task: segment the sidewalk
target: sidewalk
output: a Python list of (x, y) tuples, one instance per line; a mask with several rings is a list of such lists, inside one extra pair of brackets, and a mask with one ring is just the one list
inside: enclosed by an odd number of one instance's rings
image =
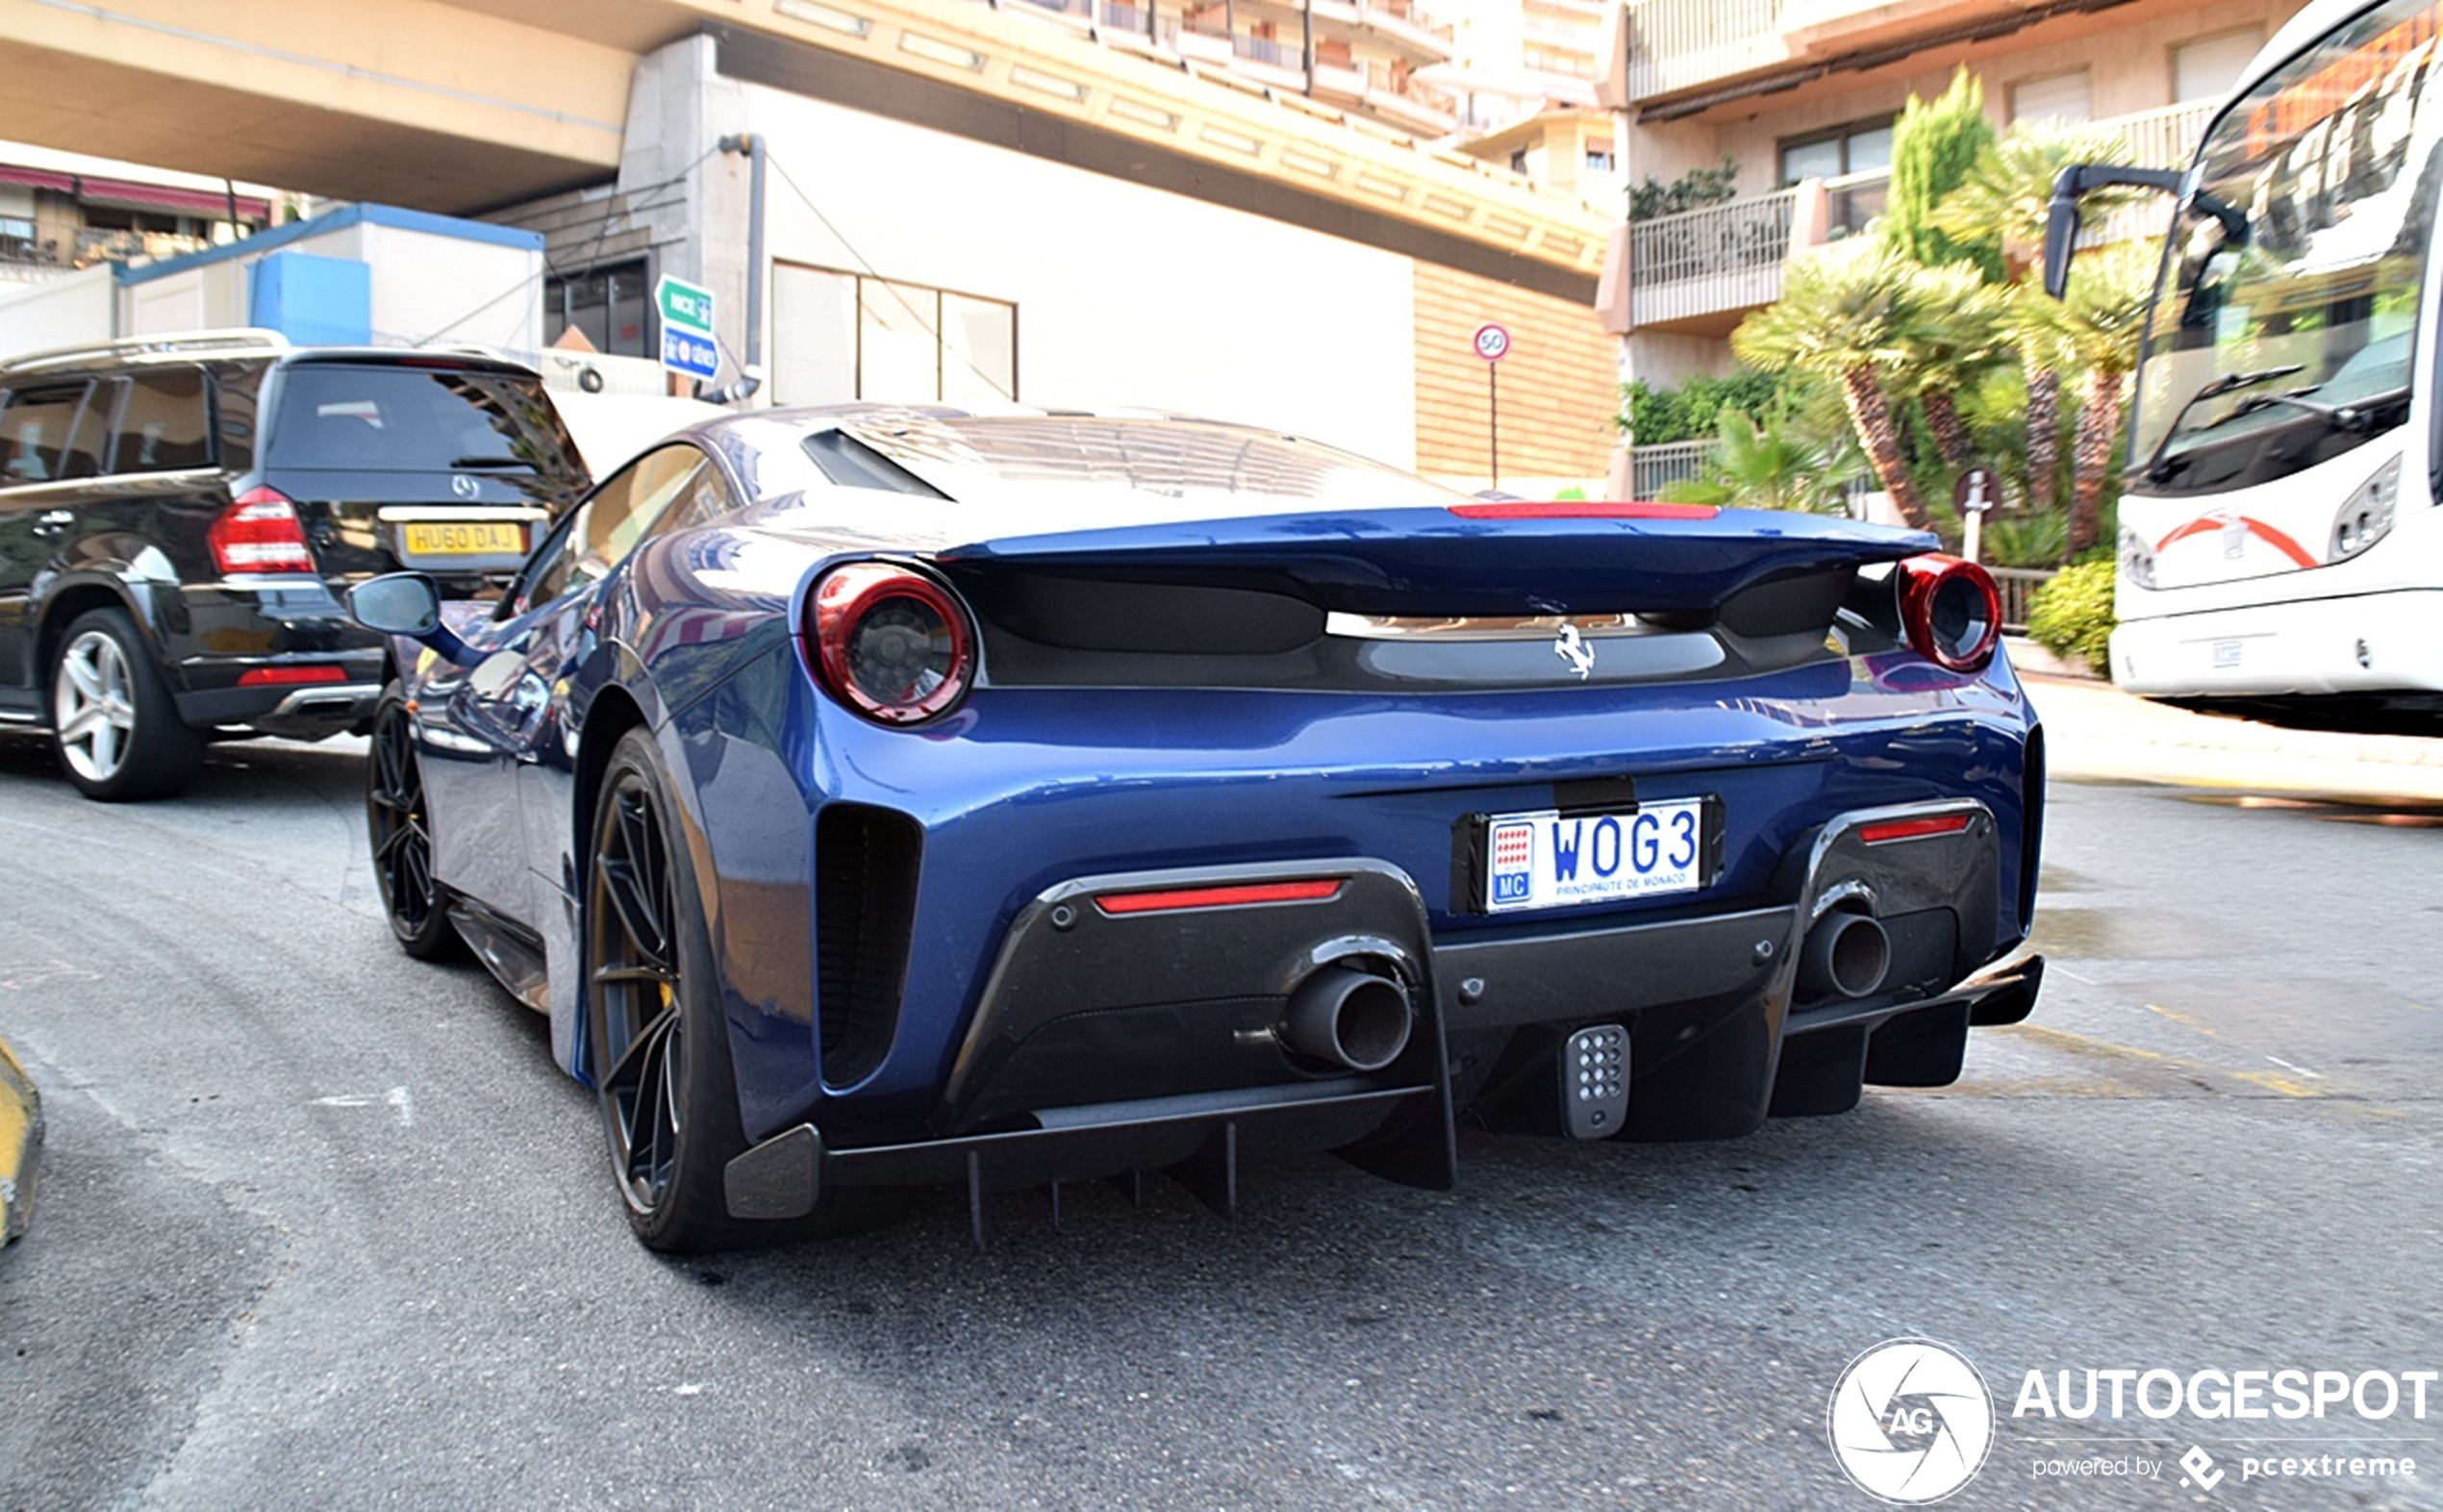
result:
[(2290, 730), (2247, 720), (2190, 713), (2128, 695), (2103, 680), (2071, 673), (2037, 648), (2014, 640), (2008, 653), (2047, 731), (2050, 772), (2055, 778), (2146, 782), (2365, 799), (2443, 799), (2443, 738), (2359, 735)]

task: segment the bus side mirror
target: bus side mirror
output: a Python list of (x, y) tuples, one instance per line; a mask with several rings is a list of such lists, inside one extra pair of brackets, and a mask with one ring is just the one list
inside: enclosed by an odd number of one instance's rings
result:
[[(2056, 174), (2048, 205), (2042, 285), (2049, 295), (2056, 300), (2063, 298), (2079, 226), (2078, 203), (2086, 192), (2108, 186), (2128, 186), (2179, 193), (2186, 176), (2180, 171), (2095, 164), (2067, 164)], [(2227, 231), (2236, 239), (2245, 239), (2245, 218), (2229, 207), (2200, 197), (2200, 206), (2223, 219)]]
[(2055, 300), (2063, 299), (2080, 221), (2077, 191), (2074, 182), (2078, 167), (2065, 167), (2056, 178), (2048, 207), (2043, 257), (2043, 287), (2047, 294)]

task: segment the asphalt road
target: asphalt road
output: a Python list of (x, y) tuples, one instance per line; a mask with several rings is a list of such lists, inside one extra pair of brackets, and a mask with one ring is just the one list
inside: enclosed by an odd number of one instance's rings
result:
[[(2443, 1388), (2428, 1420), (2058, 1421), (2011, 1414), (2027, 1372), (2443, 1369), (2431, 1272), (2438, 1254), (2438, 815), (2212, 802), (2166, 789), (2056, 786), (2041, 934), (2056, 969), (2031, 1023), (1979, 1034), (1960, 1086), (1871, 1094), (1861, 1111), (1710, 1147), (1578, 1146), (1464, 1136), (1459, 1191), (1418, 1194), (1322, 1157), (1247, 1172), (1235, 1223), (1163, 1183), (1136, 1209), (1102, 1186), (1070, 1190), (1060, 1229), (1035, 1194), (995, 1199), (989, 1251), (970, 1247), (963, 1201), (942, 1197), (895, 1227), (849, 1241), (678, 1264), (648, 1256), (625, 1232), (588, 1095), (550, 1067), (541, 1026), (473, 970), (418, 966), (390, 948), (364, 863), (358, 747), (223, 746), (186, 799), (113, 809), (76, 798), (35, 743), (0, 740), (0, 1027), (43, 1086), (52, 1126), (45, 1186), (31, 1235), (0, 1257), (0, 1508), (431, 1506), (1868, 1507), (1826, 1446), (1827, 1396), (1851, 1358), (1895, 1335), (1939, 1339), (1973, 1358), (1999, 1400), (1992, 1457), (1952, 1505), (2443, 1505)], [(2431, 1459), (2415, 1477), (2241, 1482), (2238, 1460), (2268, 1449)], [(2165, 1463), (2160, 1479), (2040, 1476), (2039, 1461), (2099, 1457)], [(2226, 1479), (2183, 1489), (2176, 1458), (2196, 1445)]]

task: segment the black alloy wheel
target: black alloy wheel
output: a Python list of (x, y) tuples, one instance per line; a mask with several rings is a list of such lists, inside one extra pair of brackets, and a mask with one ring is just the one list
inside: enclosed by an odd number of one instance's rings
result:
[(589, 1058), (614, 1168), (633, 1229), (646, 1247), (668, 1253), (698, 1253), (785, 1238), (820, 1238), (869, 1228), (899, 1210), (891, 1195), (863, 1188), (825, 1188), (803, 1219), (783, 1222), (733, 1219), (726, 1205), (725, 1168), (745, 1147), (718, 969), (664, 768), (650, 734), (634, 728), (621, 736), (605, 771), (593, 820), (583, 920)]
[(726, 1247), (744, 1237), (743, 1226), (728, 1218), (722, 1191), (723, 1167), (743, 1146), (728, 1074), (725, 1034), (703, 963), (710, 953), (670, 824), (672, 813), (650, 737), (634, 729), (622, 737), (605, 774), (593, 826), (584, 923), (592, 1063), (616, 1176), (639, 1239), (654, 1249), (687, 1253)]
[(461, 953), (461, 943), (449, 920), (447, 900), (434, 875), (431, 832), (413, 721), (403, 701), (387, 695), (376, 715), (367, 768), (366, 809), (372, 866), (392, 933), (407, 955), (423, 960), (446, 959)]

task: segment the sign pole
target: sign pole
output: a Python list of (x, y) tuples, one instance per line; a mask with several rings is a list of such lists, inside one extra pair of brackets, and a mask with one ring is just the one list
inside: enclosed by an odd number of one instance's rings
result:
[(1499, 479), (1498, 394), (1498, 364), (1488, 363), (1489, 438), (1490, 485), (1498, 490)]
[(1473, 352), (1487, 364), (1488, 381), (1489, 450), (1490, 486), (1498, 490), (1499, 478), (1498, 389), (1498, 364), (1509, 351), (1511, 343), (1508, 332), (1500, 324), (1488, 322), (1479, 326), (1473, 335), (1471, 343)]

